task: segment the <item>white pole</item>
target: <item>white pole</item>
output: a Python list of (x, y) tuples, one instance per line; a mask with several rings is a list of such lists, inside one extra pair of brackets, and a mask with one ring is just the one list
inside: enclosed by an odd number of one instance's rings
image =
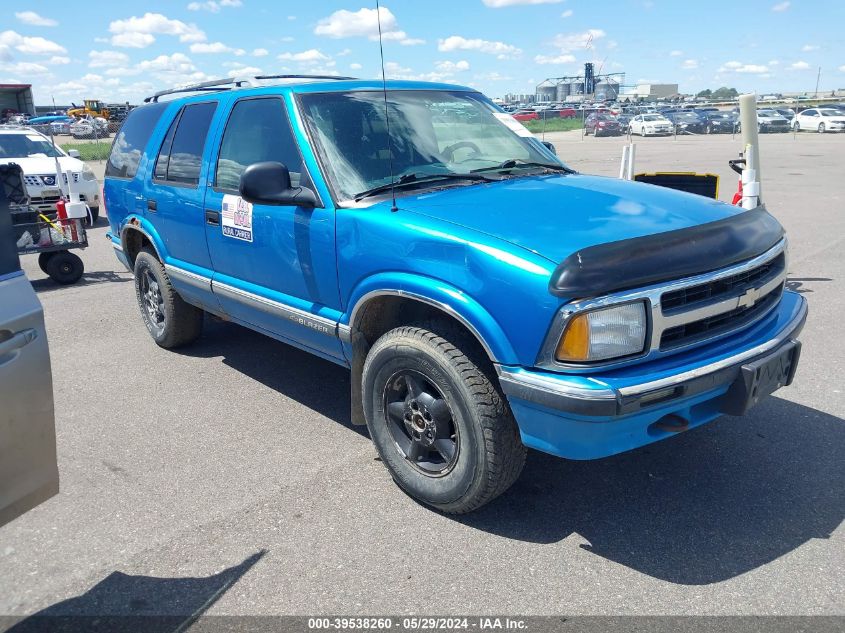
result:
[[(745, 165), (743, 172), (743, 208), (754, 208), (745, 205), (750, 204), (758, 205), (761, 191), (760, 183), (761, 177), (759, 159), (759, 147), (758, 126), (756, 104), (756, 96), (752, 93), (739, 96), (740, 119)], [(746, 194), (746, 179), (751, 189)]]
[(629, 155), (630, 145), (627, 144), (623, 146), (622, 158), (620, 166), (619, 179), (626, 179), (627, 169), (627, 164)]
[(636, 145), (631, 142), (630, 149), (628, 159), (628, 165), (627, 180), (631, 181), (633, 178), (635, 158), (635, 153)]

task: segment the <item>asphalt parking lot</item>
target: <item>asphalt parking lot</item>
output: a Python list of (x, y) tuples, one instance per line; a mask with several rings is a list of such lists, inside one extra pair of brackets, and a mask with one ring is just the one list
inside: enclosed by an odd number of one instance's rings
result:
[[(394, 485), (363, 430), (349, 423), (347, 372), (337, 366), (234, 325), (212, 320), (197, 345), (174, 354), (156, 347), (141, 324), (130, 274), (121, 268), (105, 239), (105, 223), (91, 230), (82, 283), (59, 288), (40, 271), (33, 256), (22, 260), (45, 308), (53, 364), (61, 494), (0, 530), (0, 614), (63, 613), (191, 613), (207, 605), (209, 614), (555, 614), (845, 614), (845, 340), (841, 317), (845, 308), (845, 136), (807, 134), (762, 136), (763, 194), (769, 208), (788, 229), (791, 247), (789, 286), (805, 294), (811, 307), (796, 384), (763, 402), (745, 418), (726, 418), (644, 449), (595, 462), (567, 462), (532, 451), (521, 479), (509, 492), (479, 512), (459, 518), (443, 516), (415, 503)], [(738, 136), (637, 139), (637, 171), (700, 171), (722, 175), (720, 198), (729, 201), (737, 182), (726, 162), (741, 150)], [(617, 176), (624, 138), (581, 139), (580, 132), (548, 134), (567, 163), (582, 171)]]

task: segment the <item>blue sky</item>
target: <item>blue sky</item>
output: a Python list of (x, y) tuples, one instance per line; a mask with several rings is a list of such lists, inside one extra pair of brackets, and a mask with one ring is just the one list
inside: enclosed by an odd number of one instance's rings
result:
[[(387, 76), (447, 81), (476, 87), (492, 97), (512, 93), (531, 93), (543, 78), (580, 73), (584, 62), (592, 60), (606, 72), (627, 72), (627, 82), (672, 82), (685, 93), (725, 85), (759, 93), (814, 90), (818, 66), (822, 66), (821, 89), (845, 88), (845, 3), (835, 0), (716, 0), (693, 2), (682, 0), (384, 0), (381, 13)], [(380, 75), (374, 1), (184, 0), (140, 3), (108, 2), (72, 7), (65, 1), (34, 1), (5, 9), (0, 20), (0, 83), (33, 83), (37, 104), (66, 103), (87, 98), (135, 102), (157, 89), (224, 76), (263, 73), (324, 73), (371, 77)]]

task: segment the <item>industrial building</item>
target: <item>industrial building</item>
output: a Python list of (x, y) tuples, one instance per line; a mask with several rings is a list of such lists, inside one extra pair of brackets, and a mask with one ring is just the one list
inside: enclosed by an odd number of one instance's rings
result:
[(584, 75), (547, 78), (536, 87), (536, 102), (562, 102), (569, 101), (574, 102), (586, 99), (605, 100), (616, 100), (625, 81), (625, 73), (596, 74), (593, 63), (585, 63)]
[(647, 83), (630, 86), (625, 84), (625, 73), (596, 74), (593, 63), (586, 63), (583, 75), (547, 78), (537, 86), (534, 102), (576, 102), (584, 100), (611, 101), (620, 99), (653, 101), (672, 97), (678, 94), (678, 84), (653, 84)]

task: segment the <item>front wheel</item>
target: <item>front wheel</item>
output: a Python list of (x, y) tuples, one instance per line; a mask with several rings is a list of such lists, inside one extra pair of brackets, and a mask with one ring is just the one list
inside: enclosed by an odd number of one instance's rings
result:
[(821, 134), (825, 133), (826, 129), (826, 127), (824, 123), (820, 123), (818, 127), (818, 133)]
[(174, 290), (163, 265), (149, 249), (144, 249), (136, 257), (134, 271), (136, 295), (143, 321), (150, 334), (159, 346), (170, 349), (191, 343), (200, 336), (203, 322), (203, 311), (185, 302)]
[(92, 226), (96, 224), (98, 220), (99, 216), (99, 207), (89, 207), (90, 213), (90, 217), (86, 218), (86, 225)]
[(800, 132), (800, 124), (796, 121), (793, 125), (793, 131), (797, 133), (798, 132)]
[(447, 513), (466, 513), (481, 507), (508, 489), (521, 473), (526, 452), (508, 405), (491, 378), (470, 356), (467, 335), (445, 324), (436, 324), (430, 327), (406, 326), (394, 329), (377, 340), (367, 355), (363, 370), (363, 400), (367, 425), (379, 455), (398, 485), (414, 498)]

